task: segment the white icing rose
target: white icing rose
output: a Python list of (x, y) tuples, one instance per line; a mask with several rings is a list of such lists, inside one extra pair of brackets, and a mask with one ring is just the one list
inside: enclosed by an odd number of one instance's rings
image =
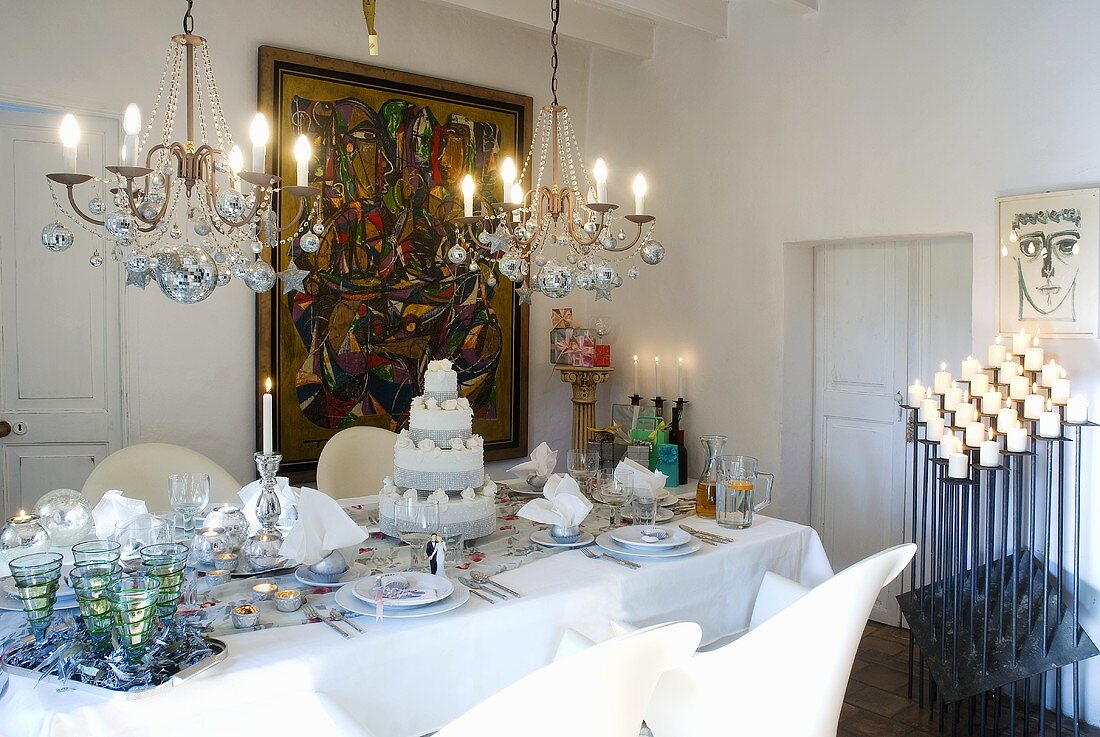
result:
[(414, 500), (418, 499), (418, 493), (416, 489), (411, 488), (404, 491), (403, 498), (406, 500)]
[(476, 496), (473, 487), (466, 487), (461, 494), (462, 499), (469, 501), (474, 501)]
[(457, 400), (453, 399), (447, 399), (442, 402), (442, 408), (445, 410), (453, 410), (457, 409), (458, 405)]
[(430, 451), (436, 448), (435, 442), (430, 438), (422, 438), (416, 445), (417, 448), (422, 451)]
[(415, 444), (411, 437), (404, 431), (401, 432), (395, 444), (395, 448), (408, 449), (414, 447)]
[(447, 359), (441, 359), (428, 362), (427, 371), (449, 371), (452, 367), (452, 362)]
[(465, 444), (468, 449), (474, 450), (483, 448), (483, 438), (480, 436), (475, 434), (470, 437), (466, 440)]
[(391, 477), (388, 476), (384, 478), (381, 494), (387, 496), (398, 496), (398, 488), (394, 485)]
[(460, 450), (464, 449), (464, 441), (460, 438), (452, 438), (450, 441), (450, 447), (454, 450)]
[(466, 410), (470, 410), (470, 404), (468, 398), (464, 397), (460, 397), (455, 400), (457, 407)]
[(429, 495), (428, 500), (436, 502), (441, 506), (445, 505), (449, 503), (449, 497), (443, 489), (438, 489)]
[(490, 498), (495, 497), (497, 490), (497, 485), (491, 479), (486, 481), (481, 491), (483, 496)]
[(422, 395), (414, 398), (411, 402), (411, 409), (425, 409), (425, 401)]
[(435, 410), (439, 409), (439, 405), (438, 400), (434, 397), (428, 397), (425, 401), (425, 406), (427, 410)]

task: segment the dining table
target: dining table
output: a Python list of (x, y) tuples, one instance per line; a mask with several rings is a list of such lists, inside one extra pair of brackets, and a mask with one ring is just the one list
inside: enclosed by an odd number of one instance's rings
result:
[[(504, 482), (498, 497), (498, 529), (486, 538), (467, 542), (461, 556), (446, 574), (460, 586), (478, 571), (520, 595), (481, 590), (456, 609), (415, 619), (354, 615), (340, 625), (350, 636), (342, 636), (325, 622), (309, 621), (303, 612), (273, 617), (271, 626), (250, 631), (233, 631), (224, 611), (248, 586), (248, 580), (231, 583), (227, 594), (199, 589), (180, 608), (207, 621), (211, 634), (227, 643), (227, 658), (203, 674), (150, 697), (133, 700), (60, 687), (52, 682), (12, 675), (0, 700), (0, 737), (83, 737), (108, 733), (114, 737), (200, 737), (212, 734), (333, 734), (332, 704), (342, 719), (367, 727), (377, 737), (416, 737), (434, 732), (480, 701), (554, 660), (564, 637), (571, 632), (594, 642), (612, 637), (612, 621), (638, 626), (681, 620), (699, 623), (705, 645), (745, 633), (759, 586), (767, 570), (812, 587), (833, 575), (818, 534), (808, 526), (757, 514), (751, 528), (729, 529), (687, 512), (664, 524), (671, 529), (683, 525), (733, 541), (703, 544), (692, 554), (658, 559), (636, 558), (637, 568), (586, 556), (581, 549), (544, 547), (531, 542), (532, 533), (547, 528), (518, 517), (518, 510), (533, 497)], [(376, 527), (377, 497), (339, 500), (353, 518), (364, 525), (365, 542), (345, 553), (365, 574), (406, 569), (409, 563), (408, 548), (383, 535)], [(303, 584), (287, 571), (274, 578), (280, 587), (298, 587), (323, 617), (337, 609), (335, 588)], [(595, 535), (610, 530), (610, 508), (598, 502), (581, 527)], [(0, 639), (24, 625), (19, 611), (0, 614)], [(693, 498), (695, 484), (669, 489), (671, 500)]]

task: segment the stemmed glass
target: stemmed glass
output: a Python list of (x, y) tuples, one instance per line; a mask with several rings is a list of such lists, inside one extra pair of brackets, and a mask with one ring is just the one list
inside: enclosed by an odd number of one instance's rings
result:
[(117, 563), (121, 556), (121, 543), (111, 540), (91, 540), (76, 544), (72, 547), (74, 562), (77, 566), (96, 563)]
[(108, 597), (115, 615), (115, 627), (126, 663), (131, 666), (138, 666), (152, 636), (156, 629), (157, 602), (160, 596), (161, 582), (158, 578), (142, 573), (116, 575), (108, 587)]
[(28, 623), (36, 641), (40, 641), (44, 639), (52, 618), (60, 578), (62, 554), (53, 552), (47, 552), (21, 556), (10, 561), (9, 566), (19, 598), (23, 606)]
[(195, 524), (195, 518), (209, 502), (210, 496), (210, 482), (209, 475), (204, 473), (181, 473), (169, 475), (169, 501), (172, 507), (183, 519), (183, 529), (185, 533), (193, 533)]
[(161, 543), (143, 547), (140, 552), (143, 572), (160, 582), (159, 597), (156, 603), (157, 614), (167, 627), (175, 615), (184, 579), (184, 572), (189, 556), (189, 546), (181, 543)]
[(610, 521), (611, 528), (621, 525), (621, 512), (624, 507), (631, 502), (634, 492), (633, 486), (624, 482), (615, 476), (614, 469), (602, 469), (597, 472), (596, 479), (596, 498), (608, 506), (611, 510)]
[(402, 542), (410, 546), (411, 556), (411, 572), (428, 572), (426, 546), (432, 534), (439, 530), (439, 502), (403, 498), (396, 502), (394, 512), (394, 524), (396, 533)]
[(569, 474), (580, 486), (582, 492), (591, 493), (591, 483), (599, 466), (599, 451), (569, 450), (567, 456), (567, 470)]
[(116, 561), (80, 563), (71, 570), (70, 577), (79, 609), (94, 652), (105, 653), (111, 648), (111, 635), (114, 625), (114, 615), (108, 595), (109, 586), (119, 572), (116, 553)]

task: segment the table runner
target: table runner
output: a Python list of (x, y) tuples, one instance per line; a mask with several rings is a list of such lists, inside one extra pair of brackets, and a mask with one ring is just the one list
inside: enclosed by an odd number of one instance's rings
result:
[[(819, 539), (811, 528), (761, 516), (748, 531), (721, 530), (711, 520), (687, 519), (689, 525), (734, 537), (735, 544), (704, 549), (683, 558), (648, 561), (637, 571), (585, 557), (577, 550), (518, 553), (528, 546), (526, 523), (509, 518), (522, 499), (506, 499), (502, 502), (500, 531), (470, 548), (471, 565), (501, 572), (499, 580), (524, 594), (523, 598), (490, 605), (476, 598), (454, 611), (425, 619), (376, 622), (364, 616), (356, 621), (367, 632), (345, 641), (321, 623), (227, 635), (231, 655), (218, 669), (178, 689), (143, 702), (115, 702), (14, 678), (0, 704), (0, 733), (6, 737), (45, 735), (68, 737), (101, 734), (168, 737), (223, 733), (237, 729), (264, 730), (265, 719), (288, 720), (280, 705), (309, 704), (312, 692), (324, 693), (381, 737), (412, 737), (434, 731), (481, 700), (550, 661), (563, 631), (570, 627), (595, 640), (606, 638), (610, 618), (641, 626), (682, 618), (701, 624), (704, 644), (745, 630), (763, 571), (770, 570), (812, 586), (832, 575)], [(393, 545), (379, 539), (366, 553), (372, 562), (388, 561)], [(18, 625), (10, 614), (0, 618), (0, 631)], [(590, 525), (607, 525), (599, 504)], [(398, 566), (407, 552), (397, 551), (392, 558)]]

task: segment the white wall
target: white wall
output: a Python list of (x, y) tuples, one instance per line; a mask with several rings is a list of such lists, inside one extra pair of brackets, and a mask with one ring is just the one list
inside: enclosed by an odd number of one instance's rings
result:
[[(238, 140), (247, 140), (247, 125), (256, 108), (257, 46), (267, 43), (533, 95), (536, 109), (549, 100), (549, 53), (547, 36), (419, 0), (379, 2), (378, 21), (382, 56), (367, 57), (365, 25), (359, 0), (237, 0), (196, 2), (194, 31), (208, 38), (225, 112)], [(254, 363), (254, 295), (237, 282), (195, 307), (172, 304), (152, 286), (144, 292), (129, 288), (126, 303), (130, 376), (130, 442), (159, 441), (180, 443), (206, 453), (243, 480), (254, 478), (254, 405), (257, 380)], [(169, 37), (180, 32), (184, 2), (133, 3), (120, 0), (28, 2), (24, 0), (0, 0), (0, 100), (118, 115), (131, 100), (148, 112), (153, 102)], [(544, 302), (532, 308), (530, 396), (531, 442), (548, 440), (557, 447), (567, 447), (569, 428), (569, 391), (547, 365), (548, 308)], [(588, 50), (563, 40), (559, 87), (583, 131), (588, 69)], [(69, 258), (85, 258), (92, 246), (79, 239)], [(46, 190), (45, 180), (25, 184)]]
[[(787, 268), (804, 269), (804, 262), (783, 249), (786, 243), (875, 236), (950, 233), (973, 233), (973, 331), (976, 355), (982, 355), (994, 328), (995, 197), (1046, 189), (1096, 186), (1100, 181), (1100, 72), (1100, 49), (1094, 39), (1100, 24), (1100, 4), (1092, 0), (967, 0), (826, 0), (818, 13), (799, 15), (762, 0), (743, 0), (731, 4), (729, 38), (709, 43), (677, 28), (659, 28), (654, 60), (642, 64), (597, 51), (593, 58), (587, 143), (589, 154), (609, 157), (621, 202), (628, 201), (629, 172), (643, 167), (650, 176), (652, 207), (669, 254), (664, 266), (644, 272), (639, 289), (620, 289), (613, 304), (622, 352), (690, 357), (692, 410), (687, 425), (691, 433), (725, 432), (736, 450), (753, 454), (779, 473), (776, 505), (781, 515), (805, 522), (809, 517), (808, 436), (787, 425), (799, 416), (783, 409), (783, 396), (808, 379), (808, 366), (785, 360), (785, 314), (804, 309), (783, 289), (806, 275), (784, 273)], [(1100, 411), (1100, 341), (1052, 341), (1048, 348), (1069, 368), (1076, 385)], [(1100, 511), (1093, 493), (1085, 493), (1083, 560), (1095, 562), (1100, 554)], [(1097, 601), (1100, 570), (1084, 566), (1086, 623), (1100, 637)], [(1083, 690), (1097, 692), (1100, 664), (1088, 663)], [(1100, 696), (1089, 703), (1089, 721), (1100, 722)], [(628, 390), (621, 372), (612, 391), (622, 395)]]

